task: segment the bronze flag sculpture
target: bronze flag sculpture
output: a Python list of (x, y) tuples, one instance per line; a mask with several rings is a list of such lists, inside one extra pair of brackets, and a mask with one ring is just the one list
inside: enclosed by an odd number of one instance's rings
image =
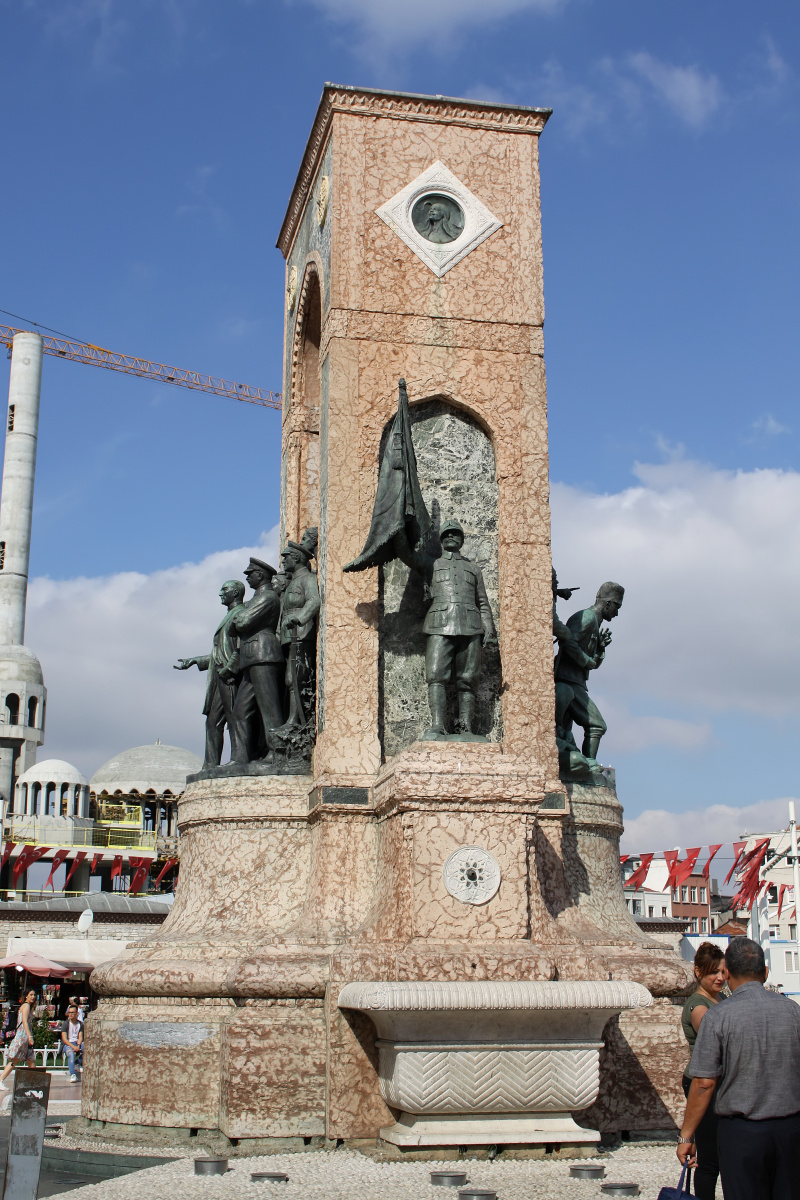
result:
[(392, 543), (395, 536), (406, 530), (411, 545), (427, 540), (432, 524), (419, 485), (416, 459), (411, 434), (411, 426), (406, 381), (400, 378), (398, 408), (380, 464), (377, 490), (370, 529), (365, 546), (359, 556), (343, 568), (349, 572), (360, 571), (387, 563), (397, 556)]

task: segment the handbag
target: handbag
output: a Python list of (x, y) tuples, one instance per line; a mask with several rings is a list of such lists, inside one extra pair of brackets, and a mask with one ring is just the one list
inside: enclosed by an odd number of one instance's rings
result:
[[(691, 1172), (685, 1163), (681, 1172), (678, 1188), (664, 1187), (660, 1189), (657, 1200), (693, 1200), (688, 1190), (690, 1184), (690, 1180), (687, 1176), (687, 1171)], [(684, 1182), (686, 1179), (686, 1190), (684, 1190)]]

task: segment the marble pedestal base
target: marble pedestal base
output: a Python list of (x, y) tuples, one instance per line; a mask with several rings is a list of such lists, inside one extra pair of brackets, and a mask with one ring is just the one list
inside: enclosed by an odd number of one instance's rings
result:
[(437, 1146), (472, 1146), (562, 1144), (598, 1145), (600, 1141), (600, 1132), (579, 1127), (569, 1113), (559, 1113), (510, 1113), (493, 1116), (461, 1114), (421, 1116), (403, 1113), (394, 1125), (380, 1129), (380, 1135), (383, 1140), (407, 1149)]

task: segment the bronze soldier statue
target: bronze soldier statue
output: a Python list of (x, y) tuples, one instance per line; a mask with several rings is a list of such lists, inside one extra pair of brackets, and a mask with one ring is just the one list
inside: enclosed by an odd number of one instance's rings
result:
[(624, 588), (615, 582), (606, 582), (598, 589), (595, 604), (570, 616), (565, 624), (572, 639), (559, 639), (559, 651), (555, 661), (556, 725), (568, 739), (574, 723), (585, 731), (581, 753), (588, 760), (596, 761), (600, 740), (608, 728), (599, 710), (589, 696), (587, 686), (589, 671), (598, 668), (604, 660), (606, 647), (612, 641), (609, 629), (601, 629), (601, 622), (615, 619), (623, 602)]
[[(285, 679), (289, 702), (289, 711), (285, 727), (305, 725), (312, 714), (316, 658), (316, 617), (321, 607), (317, 576), (308, 568), (312, 552), (308, 536), (309, 530), (300, 543), (289, 541), (281, 557), (287, 585), (283, 593), (280, 623), (280, 640), (286, 662)], [(305, 706), (302, 698), (307, 695)], [(316, 538), (313, 543), (316, 550)]]
[(496, 639), (495, 626), (480, 567), (461, 554), (465, 533), (457, 520), (447, 520), (440, 529), (441, 555), (437, 557), (412, 549), (404, 530), (394, 538), (396, 555), (423, 577), (432, 599), (423, 626), (426, 639), (425, 671), (432, 725), (424, 735), (424, 740), (437, 740), (448, 736), (445, 726), (446, 706), (446, 685), (454, 678), (458, 699), (458, 721), (462, 740), (487, 740), (473, 732), (476, 704), (476, 692), (480, 674), (483, 645)]
[[(231, 762), (246, 763), (254, 759), (260, 743), (267, 740), (269, 732), (283, 723), (281, 678), (283, 671), (283, 653), (276, 633), (280, 614), (280, 597), (271, 584), (276, 568), (252, 556), (244, 574), (255, 593), (233, 617), (233, 624), (240, 638), (240, 665), (242, 676), (235, 702), (231, 728)], [(259, 718), (263, 731), (263, 740), (258, 727)]]
[(232, 730), (233, 714), (240, 672), (238, 635), (232, 623), (242, 606), (245, 590), (244, 584), (238, 580), (229, 580), (222, 585), (219, 596), (228, 611), (216, 629), (210, 654), (179, 660), (174, 669), (185, 670), (196, 664), (200, 671), (208, 671), (207, 685), (203, 712), (206, 717), (206, 734), (204, 768), (219, 766), (222, 754), (225, 724)]
[(423, 631), (426, 635), (426, 678), (432, 724), (423, 737), (429, 741), (448, 737), (445, 726), (447, 685), (454, 676), (458, 699), (460, 737), (464, 740), (487, 740), (473, 732), (483, 645), (497, 637), (481, 569), (460, 553), (465, 537), (458, 521), (448, 521), (440, 528), (441, 555), (433, 556), (413, 547), (426, 544), (432, 525), (419, 483), (411, 427), (409, 403), (405, 379), (400, 379), (397, 414), (388, 433), (379, 467), (378, 484), (367, 541), (360, 555), (344, 567), (345, 571), (360, 571), (385, 564), (398, 556), (423, 577), (432, 602), (424, 620)]

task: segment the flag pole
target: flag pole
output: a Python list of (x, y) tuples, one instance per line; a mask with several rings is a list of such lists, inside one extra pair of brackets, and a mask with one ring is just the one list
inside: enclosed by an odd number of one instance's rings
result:
[(800, 949), (800, 939), (798, 939), (798, 906), (800, 902), (800, 863), (798, 859), (797, 833), (796, 820), (795, 801), (790, 799), (789, 804), (790, 828), (790, 839), (793, 871), (795, 914), (795, 943)]

